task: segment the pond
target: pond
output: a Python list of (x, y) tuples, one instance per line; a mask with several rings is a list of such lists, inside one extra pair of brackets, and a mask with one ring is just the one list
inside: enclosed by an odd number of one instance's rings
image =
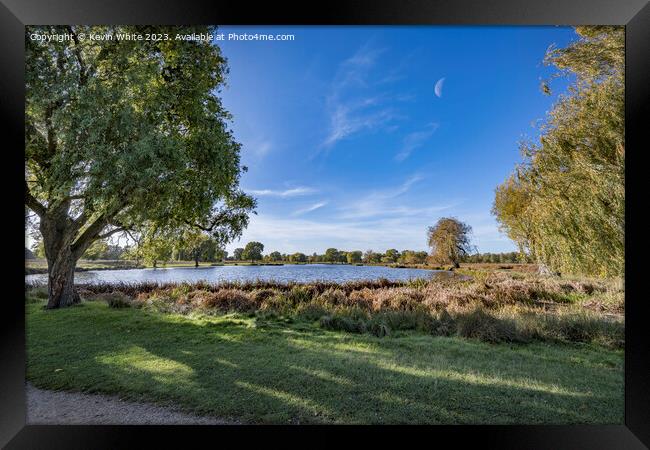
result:
[[(307, 264), (303, 265), (270, 265), (266, 266), (232, 265), (200, 267), (112, 270), (83, 271), (75, 273), (75, 284), (156, 282), (160, 283), (173, 282), (191, 282), (204, 281), (214, 283), (226, 281), (252, 281), (259, 280), (285, 282), (303, 282), (326, 281), (343, 282), (359, 280), (373, 280), (384, 278), (393, 281), (404, 281), (417, 278), (430, 279), (434, 274), (445, 275), (450, 273), (443, 271), (375, 266), (335, 265), (323, 264)], [(29, 283), (47, 283), (47, 274), (33, 274), (25, 276), (25, 281)]]

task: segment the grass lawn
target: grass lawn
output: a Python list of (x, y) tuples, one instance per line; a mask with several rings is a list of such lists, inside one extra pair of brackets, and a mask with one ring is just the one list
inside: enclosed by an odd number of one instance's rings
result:
[(261, 319), (240, 314), (213, 316), (183, 316), (133, 308), (111, 309), (104, 302), (91, 301), (66, 309), (44, 311), (42, 302), (26, 304), (27, 355), (28, 359), (27, 377), (36, 387), (117, 394), (124, 398), (176, 405), (188, 411), (253, 423), (329, 423), (352, 424), (369, 423), (488, 424), (565, 424), (572, 423), (623, 424), (623, 352), (590, 345), (537, 343), (521, 345), (492, 344), (456, 337), (435, 337), (416, 332), (406, 332), (383, 338), (324, 330), (313, 323)]

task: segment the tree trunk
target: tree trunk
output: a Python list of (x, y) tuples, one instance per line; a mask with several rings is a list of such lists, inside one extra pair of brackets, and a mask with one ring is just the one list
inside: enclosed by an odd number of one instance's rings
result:
[(40, 229), (43, 240), (45, 254), (48, 266), (48, 299), (47, 308), (51, 309), (69, 306), (80, 302), (80, 298), (74, 287), (74, 272), (78, 258), (85, 249), (87, 245), (78, 252), (73, 251), (74, 231), (71, 220), (67, 216), (67, 206), (65, 204), (54, 209), (46, 216), (41, 218)]
[(56, 259), (50, 261), (48, 258), (48, 299), (47, 308), (51, 309), (69, 306), (80, 302), (80, 298), (74, 286), (74, 273), (76, 264), (76, 260), (70, 251), (66, 251), (59, 254)]
[(199, 267), (199, 260), (197, 257), (195, 260), (195, 268), (198, 267)]

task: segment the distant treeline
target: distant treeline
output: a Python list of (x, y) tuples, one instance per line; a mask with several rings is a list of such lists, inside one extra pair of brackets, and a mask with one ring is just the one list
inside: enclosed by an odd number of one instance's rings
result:
[[(359, 250), (351, 251), (339, 250), (335, 248), (329, 248), (322, 254), (314, 253), (310, 255), (300, 252), (288, 254), (275, 251), (265, 254), (260, 253), (264, 246), (254, 241), (249, 247), (249, 252), (244, 248), (236, 248), (232, 255), (214, 245), (203, 245), (203, 251), (197, 255), (200, 262), (247, 261), (255, 261), (285, 263), (331, 263), (354, 264), (360, 263), (369, 264), (404, 264), (408, 265), (432, 263), (430, 255), (425, 251), (404, 250), (390, 249), (385, 252), (378, 252), (371, 250), (363, 252)], [(129, 247), (122, 247), (101, 241), (92, 246), (83, 257), (89, 260), (128, 260), (133, 259), (134, 251)], [(532, 257), (515, 252), (507, 253), (476, 253), (462, 257), (461, 262), (468, 263), (533, 263)], [(162, 262), (195, 260), (197, 253), (190, 248), (174, 248), (167, 260)], [(43, 257), (42, 246), (36, 245), (33, 252), (26, 248), (25, 253), (26, 258)], [(251, 251), (251, 247), (261, 251)]]
[[(309, 255), (299, 252), (291, 254), (285, 254), (275, 251), (268, 254), (263, 257), (263, 261), (275, 262), (314, 263), (346, 263), (350, 264), (361, 263), (373, 264), (386, 263), (417, 264), (421, 264), (426, 262), (428, 255), (426, 251), (419, 251), (405, 250), (401, 252), (396, 249), (390, 249), (385, 252), (377, 252), (370, 250), (363, 252), (359, 250), (349, 251), (332, 248), (328, 248), (323, 254), (313, 253)], [(236, 249), (234, 257), (236, 258), (239, 249)]]
[(510, 252), (506, 253), (478, 253), (466, 256), (461, 259), (462, 262), (467, 263), (526, 263), (530, 264), (535, 262), (533, 258), (529, 255), (516, 252)]

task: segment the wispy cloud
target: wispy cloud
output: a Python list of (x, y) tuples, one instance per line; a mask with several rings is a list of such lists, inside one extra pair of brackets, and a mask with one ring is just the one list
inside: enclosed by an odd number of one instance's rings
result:
[(293, 188), (284, 190), (276, 190), (266, 189), (260, 190), (250, 189), (245, 191), (253, 195), (261, 196), (278, 197), (291, 197), (307, 195), (317, 192), (315, 189), (308, 187), (297, 187)]
[[(371, 249), (382, 252), (390, 248), (420, 250), (426, 250), (426, 229), (433, 224), (442, 214), (433, 207), (429, 209), (432, 215), (422, 214), (422, 210), (418, 210), (418, 214), (389, 217), (344, 219), (340, 217), (311, 220), (300, 217), (280, 217), (263, 214), (252, 216), (250, 224), (240, 241), (235, 241), (228, 246), (229, 251), (242, 246), (242, 242), (259, 241), (265, 245), (265, 252), (280, 251), (285, 253), (302, 252), (310, 254), (314, 252), (323, 253), (327, 247), (334, 247), (345, 250), (364, 250)], [(514, 245), (497, 231), (496, 224), (491, 225), (487, 219), (485, 223), (477, 222), (472, 235), (472, 243), (478, 247), (479, 251), (514, 251)], [(468, 223), (475, 224), (468, 216), (460, 214), (451, 214)], [(409, 208), (401, 207), (403, 211)]]
[(372, 46), (371, 41), (368, 41), (356, 51), (354, 55), (345, 60), (340, 64), (332, 86), (332, 94), (337, 96), (344, 88), (351, 87), (367, 87), (369, 73), (376, 63), (378, 58), (388, 49), (384, 48), (376, 48)]
[(256, 240), (265, 244), (265, 252), (276, 250), (289, 253), (298, 251), (308, 253), (317, 252), (322, 253), (329, 247), (350, 250), (361, 250), (372, 249), (378, 251), (384, 251), (389, 248), (410, 249), (420, 250), (426, 248), (426, 223), (405, 219), (392, 219), (371, 221), (345, 220), (309, 220), (302, 218), (280, 217), (261, 214), (253, 217), (241, 240), (229, 244), (229, 250), (242, 246), (241, 242)]
[(263, 141), (254, 146), (254, 150), (253, 150), (256, 156), (261, 157), (265, 156), (267, 154), (272, 150), (273, 146), (270, 141)]
[(314, 211), (324, 206), (329, 202), (325, 201), (324, 202), (320, 202), (316, 203), (304, 208), (296, 210), (292, 215), (294, 216), (298, 216), (304, 214)]
[(435, 132), (438, 128), (438, 123), (432, 123), (423, 130), (411, 133), (404, 137), (402, 146), (399, 152), (396, 154), (395, 159), (400, 162), (408, 158), (413, 151), (423, 145)]
[(399, 117), (394, 108), (386, 104), (388, 96), (374, 92), (373, 87), (386, 82), (371, 81), (371, 72), (379, 57), (388, 49), (382, 48), (375, 48), (368, 42), (357, 50), (355, 54), (341, 63), (332, 83), (325, 103), (329, 114), (329, 130), (318, 151), (327, 150), (338, 142), (361, 132), (375, 130)]
[(326, 148), (330, 147), (337, 142), (362, 131), (375, 129), (389, 122), (397, 116), (391, 108), (385, 108), (373, 109), (372, 106), (375, 102), (373, 98), (367, 98), (360, 102), (348, 103), (339, 103), (334, 106), (330, 119), (330, 131), (322, 146)]
[(399, 202), (398, 198), (411, 190), (412, 186), (424, 179), (420, 174), (414, 174), (408, 178), (401, 184), (395, 187), (372, 192), (356, 200), (344, 205), (340, 208), (343, 213), (339, 216), (343, 219), (360, 219), (376, 217), (411, 217), (416, 216), (427, 217), (455, 206), (453, 203), (438, 205), (412, 206), (405, 205)]

